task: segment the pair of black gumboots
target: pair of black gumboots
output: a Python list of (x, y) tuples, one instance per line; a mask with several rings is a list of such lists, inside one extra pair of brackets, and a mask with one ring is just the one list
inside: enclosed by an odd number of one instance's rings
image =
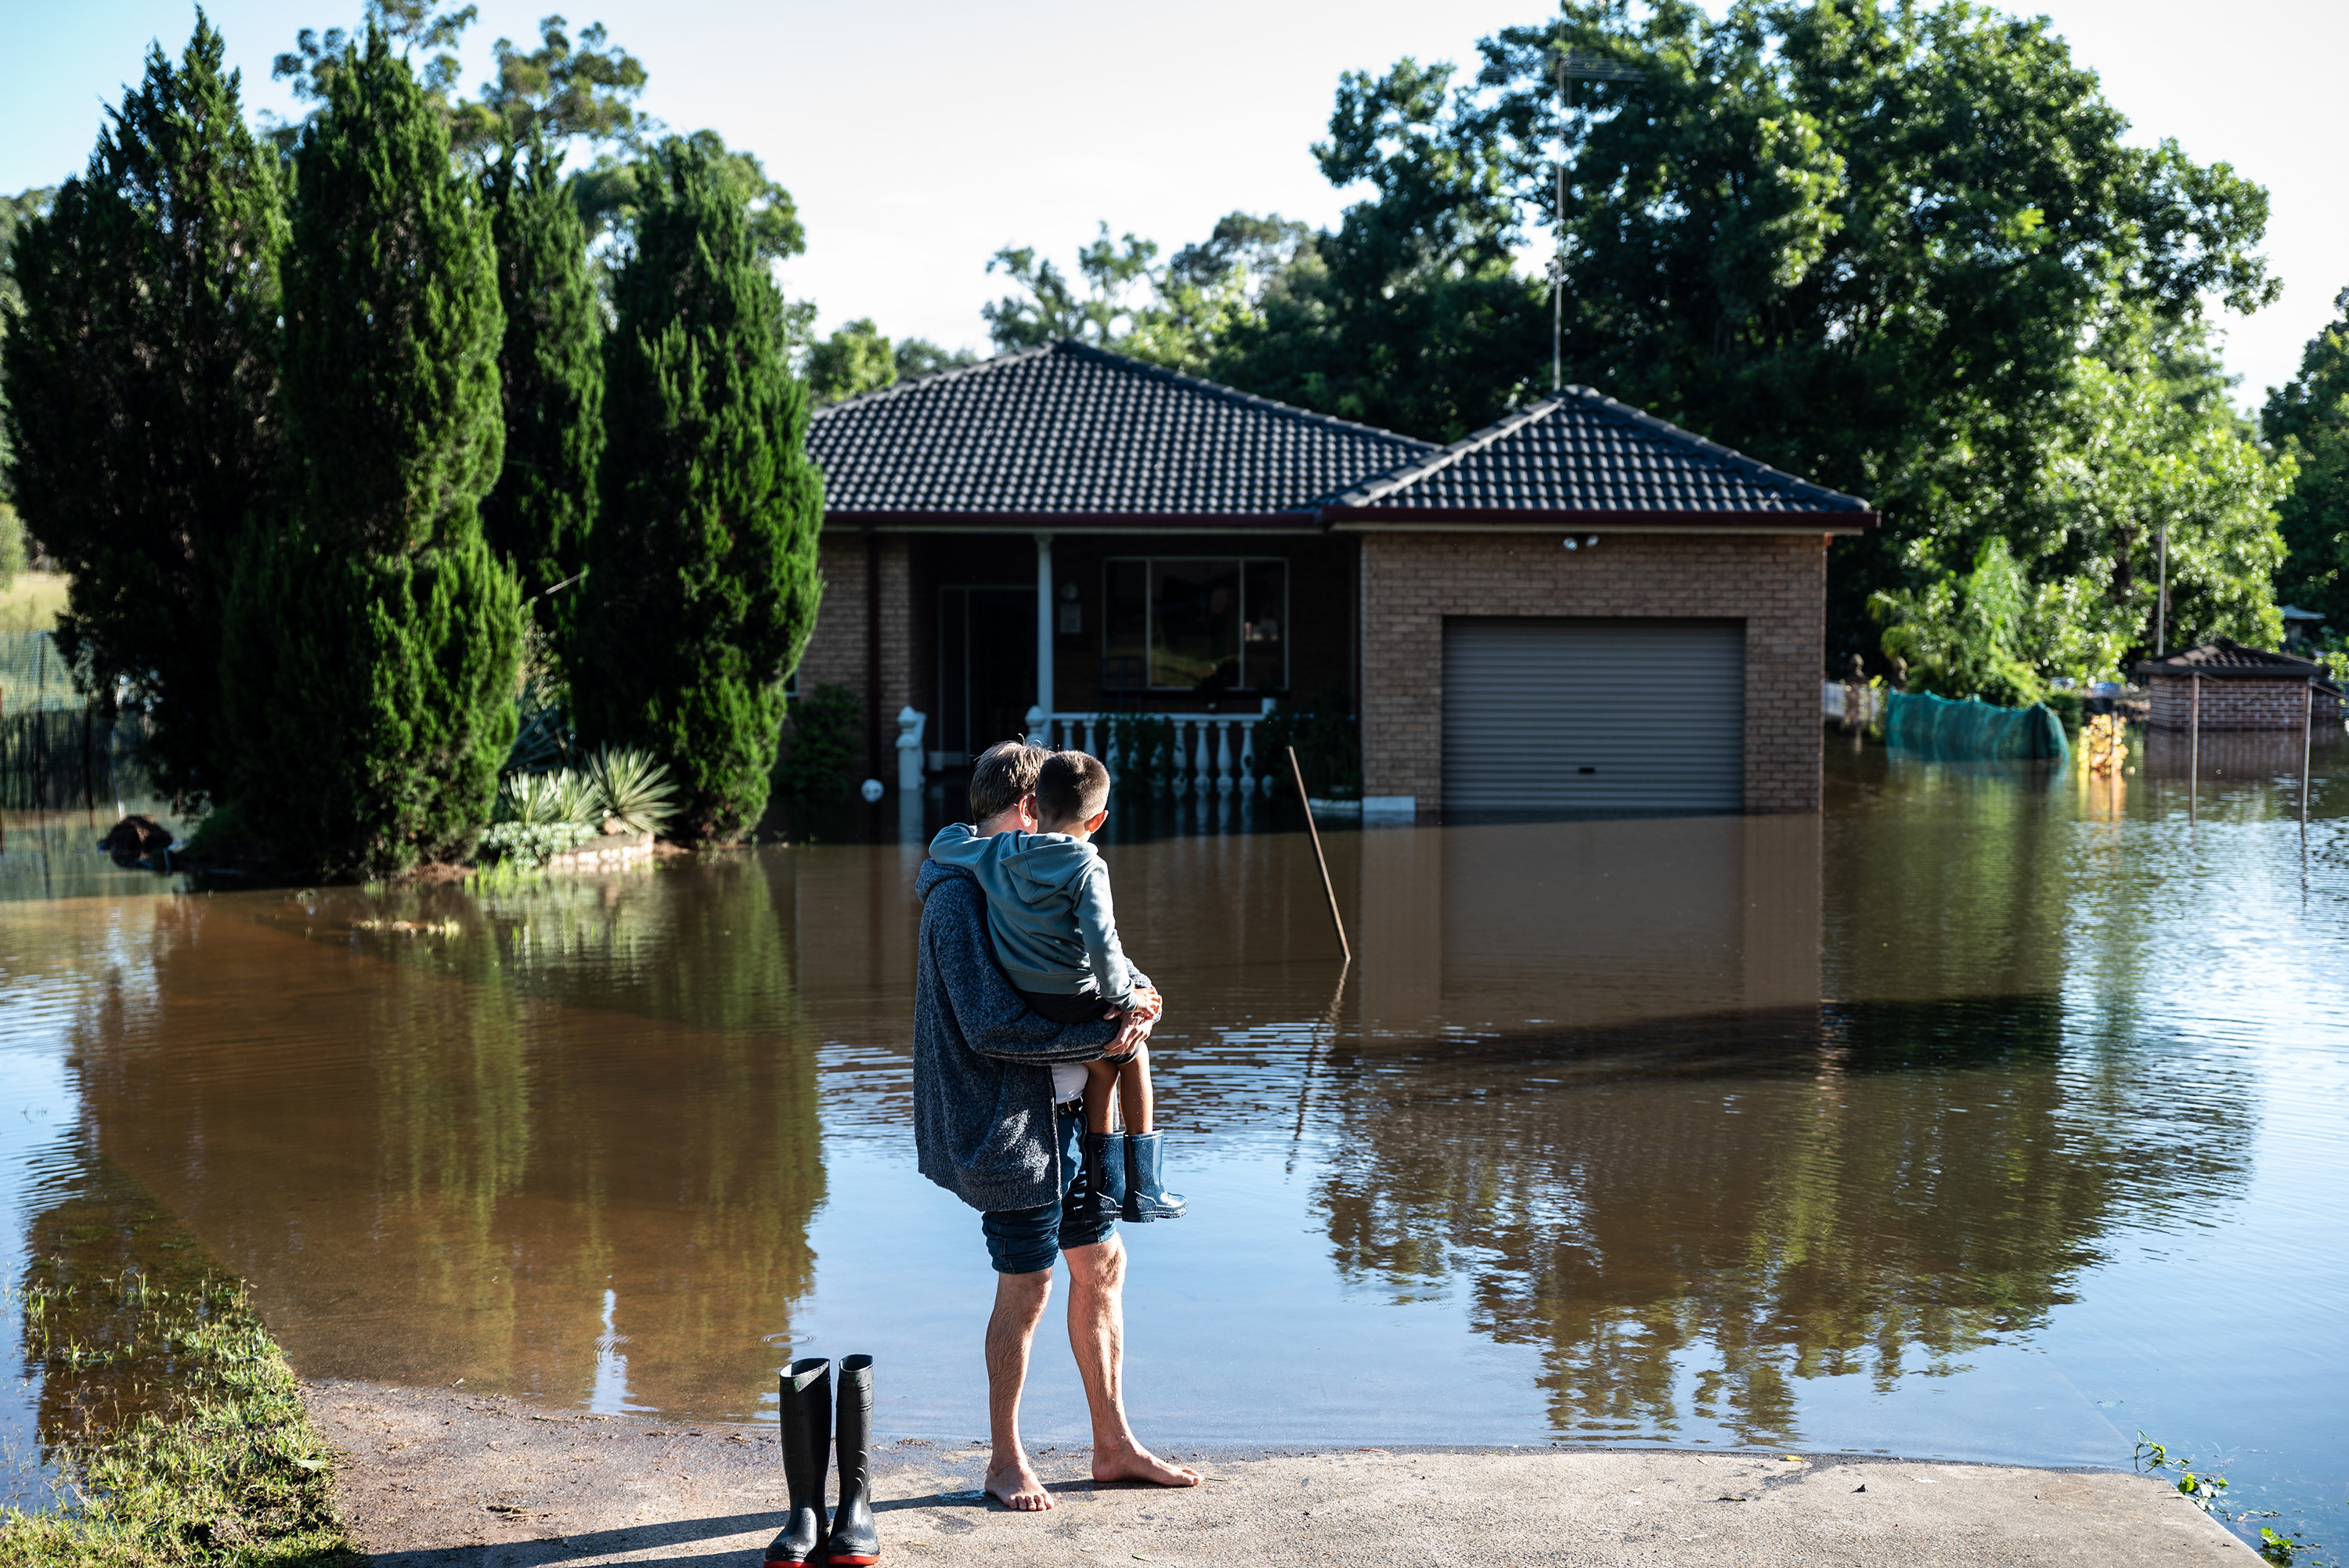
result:
[[(844, 1357), (840, 1364), (835, 1431), (832, 1361), (822, 1358), (797, 1359), (779, 1378), (781, 1444), (790, 1500), (788, 1522), (765, 1550), (767, 1564), (825, 1564), (829, 1568), (860, 1568), (879, 1562), (879, 1543), (871, 1505), (870, 1456), (874, 1412), (872, 1357), (860, 1355)], [(827, 1519), (823, 1500), (826, 1473), (833, 1450), (838, 1451), (839, 1501)]]

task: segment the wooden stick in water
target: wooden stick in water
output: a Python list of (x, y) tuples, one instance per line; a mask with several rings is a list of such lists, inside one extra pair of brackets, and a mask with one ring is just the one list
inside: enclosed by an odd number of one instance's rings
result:
[(1294, 748), (1286, 748), (1301, 805), (1306, 812), (1309, 830), (1323, 882), (1332, 922), (1344, 960), (1350, 965), (1350, 947), (1346, 935), (1324, 853)]

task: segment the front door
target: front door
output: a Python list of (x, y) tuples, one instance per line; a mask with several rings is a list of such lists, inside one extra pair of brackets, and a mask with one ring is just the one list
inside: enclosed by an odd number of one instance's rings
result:
[(939, 589), (939, 715), (934, 744), (947, 768), (959, 768), (986, 748), (1024, 735), (1028, 713), (1037, 696), (1035, 588), (1030, 587), (947, 587)]

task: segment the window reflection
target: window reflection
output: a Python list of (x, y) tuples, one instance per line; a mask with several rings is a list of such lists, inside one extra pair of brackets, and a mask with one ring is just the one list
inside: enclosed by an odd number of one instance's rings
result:
[(1149, 689), (1210, 693), (1232, 689), (1275, 690), (1286, 687), (1287, 563), (1283, 559), (1179, 558), (1112, 559), (1105, 563), (1103, 647), (1105, 671), (1141, 667)]

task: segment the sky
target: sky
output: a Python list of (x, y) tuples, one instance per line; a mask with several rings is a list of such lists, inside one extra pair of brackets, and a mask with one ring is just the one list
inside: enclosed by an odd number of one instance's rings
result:
[[(757, 154), (797, 201), (810, 248), (783, 269), (786, 292), (818, 304), (822, 331), (868, 315), (887, 334), (988, 350), (979, 306), (1007, 286), (985, 268), (999, 246), (1031, 243), (1066, 265), (1100, 221), (1176, 249), (1235, 209), (1332, 223), (1351, 197), (1322, 181), (1309, 148), (1323, 133), (1340, 73), (1382, 69), (1401, 57), (1472, 62), (1477, 37), (1549, 14), (1537, 1), (1195, 0), (1183, 7), (1014, 0), (987, 5), (913, 0), (889, 5), (600, 0), (566, 14), (576, 26), (599, 20), (649, 68), (644, 108), (679, 131), (707, 127)], [(2349, 203), (2338, 166), (2337, 62), (2349, 49), (2349, 6), (2335, 0), (2240, 0), (2222, 12), (2180, 0), (2051, 0), (2044, 11), (2147, 145), (2173, 137), (2199, 161), (2226, 161), (2271, 191), (2266, 253), (2285, 287), (2281, 302), (2250, 319), (2222, 315), (2225, 359), (2247, 408), (2295, 371), (2302, 345), (2333, 316), (2331, 298), (2349, 282)], [(150, 39), (177, 54), (194, 16), (185, 0), (0, 0), (0, 191), (53, 183), (83, 165), (107, 105), (138, 77)], [(254, 108), (295, 108), (268, 64), (301, 27), (353, 24), (354, 0), (216, 0), (211, 8)], [(467, 88), (487, 77), (492, 38), (534, 44), (541, 1), (485, 0), (465, 50)]]

